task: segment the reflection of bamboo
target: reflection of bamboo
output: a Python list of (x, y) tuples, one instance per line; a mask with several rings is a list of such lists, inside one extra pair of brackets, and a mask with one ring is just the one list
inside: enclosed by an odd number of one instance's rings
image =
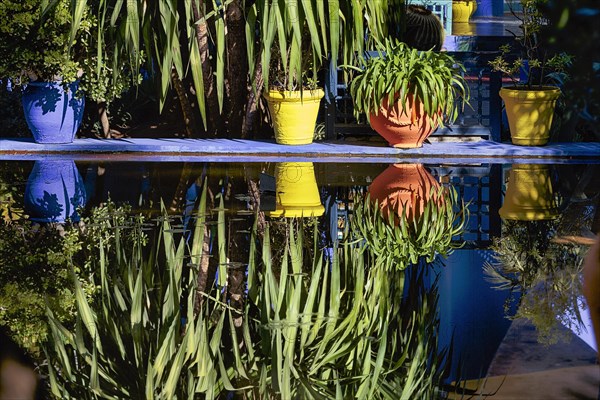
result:
[(169, 210), (174, 213), (178, 211), (181, 207), (183, 203), (184, 198), (192, 171), (193, 167), (193, 163), (185, 162), (183, 166), (179, 181), (172, 200)]
[(197, 289), (195, 301), (194, 314), (197, 315), (201, 308), (204, 300), (204, 296), (202, 294), (206, 289), (208, 277), (210, 255), (209, 254), (209, 250), (210, 238), (206, 224), (204, 227), (202, 247), (202, 255), (200, 261), (199, 270), (197, 280)]

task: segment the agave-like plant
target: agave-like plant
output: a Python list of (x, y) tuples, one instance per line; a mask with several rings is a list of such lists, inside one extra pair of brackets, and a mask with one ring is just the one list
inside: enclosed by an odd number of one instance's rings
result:
[(388, 271), (375, 265), (370, 253), (354, 242), (347, 242), (328, 251), (319, 250), (316, 229), (313, 236), (311, 258), (305, 257), (302, 220), (291, 220), (288, 227), (284, 253), (281, 259), (272, 259), (268, 228), (265, 233), (261, 252), (250, 259), (249, 272), (249, 302), (258, 313), (253, 319), (251, 312), (245, 319), (249, 341), (244, 343), (249, 353), (240, 356), (235, 365), (248, 366), (243, 372), (237, 373), (244, 396), (251, 398), (274, 398), (341, 399), (353, 397), (363, 399), (432, 398), (439, 383), (446, 352), (438, 352), (435, 332), (438, 326), (436, 289), (426, 291), (423, 285), (424, 269), (416, 270), (405, 279), (405, 271)]
[(410, 265), (416, 264), (423, 256), (427, 262), (433, 262), (438, 255), (446, 257), (456, 248), (461, 246), (451, 240), (460, 235), (464, 229), (468, 216), (468, 209), (463, 202), (458, 202), (458, 196), (455, 189), (451, 187), (432, 187), (429, 199), (425, 204), (422, 214), (410, 216), (401, 208), (398, 213), (382, 213), (377, 202), (372, 202), (369, 195), (355, 202), (354, 209), (354, 217), (351, 222), (353, 239), (365, 241), (368, 249), (376, 256), (376, 265), (389, 270), (394, 269), (403, 270)]
[[(159, 220), (159, 234), (155, 244), (149, 250), (145, 246), (147, 238), (141, 216), (133, 220), (130, 226), (122, 224), (112, 226), (115, 238), (110, 243), (100, 242), (98, 246), (97, 273), (91, 277), (100, 288), (100, 298), (90, 305), (73, 268), (77, 313), (75, 332), (69, 331), (47, 310), (52, 339), (46, 350), (49, 361), (50, 386), (54, 396), (65, 399), (108, 398), (124, 399), (139, 398), (194, 398), (196, 392), (219, 393), (224, 382), (218, 378), (218, 356), (223, 354), (219, 349), (227, 308), (220, 307), (219, 302), (206, 302), (202, 313), (194, 314), (197, 278), (197, 262), (202, 256), (202, 247), (195, 243), (190, 250), (194, 256), (189, 264), (184, 256), (186, 246), (183, 238), (176, 244), (175, 234), (165, 210), (164, 217)], [(206, 200), (206, 190), (200, 203), (196, 229), (202, 229), (206, 221), (204, 213)], [(124, 236), (134, 237), (133, 246), (123, 247)], [(109, 246), (114, 246), (115, 257), (107, 257)], [(225, 226), (218, 225), (221, 231)]]
[[(234, 393), (246, 398), (296, 398), (319, 399), (356, 397), (362, 399), (432, 398), (439, 383), (445, 356), (437, 348), (437, 290), (423, 287), (425, 269), (417, 267), (409, 273), (381, 266), (366, 245), (349, 240), (331, 249), (319, 249), (319, 234), (314, 223), (312, 241), (306, 239), (303, 219), (287, 221), (283, 250), (280, 257), (273, 256), (269, 225), (259, 236), (257, 218), (252, 230), (248, 263), (247, 294), (244, 309), (234, 309), (225, 299), (229, 261), (226, 254), (225, 211), (221, 203), (218, 211), (216, 229), (220, 279), (204, 291), (198, 285), (199, 266), (204, 256), (199, 238), (207, 224), (205, 187), (200, 201), (194, 236), (187, 254), (184, 238), (176, 244), (176, 231), (166, 215), (159, 220), (157, 240), (150, 248), (144, 246), (147, 239), (142, 219), (136, 219), (131, 227), (115, 225), (111, 243), (99, 243), (98, 272), (90, 278), (100, 287), (100, 297), (92, 303), (85, 297), (73, 270), (78, 315), (74, 332), (67, 329), (48, 311), (53, 341), (47, 348), (52, 393), (58, 398), (224, 398)], [(125, 235), (134, 236), (135, 244), (126, 248), (121, 244)], [(114, 245), (112, 258), (108, 259), (106, 248)]]

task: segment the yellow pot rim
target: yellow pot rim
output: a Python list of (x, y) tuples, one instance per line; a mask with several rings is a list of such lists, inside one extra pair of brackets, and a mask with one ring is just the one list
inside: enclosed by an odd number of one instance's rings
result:
[(296, 217), (318, 217), (324, 214), (324, 206), (319, 205), (317, 206), (310, 206), (286, 207), (282, 209), (271, 211), (267, 213), (270, 217), (285, 217), (289, 218)]
[(508, 87), (502, 87), (500, 90), (500, 96), (503, 98), (513, 98), (531, 100), (553, 100), (559, 97), (561, 92), (559, 88), (551, 86), (543, 86), (540, 88), (535, 89), (531, 89)]
[(315, 90), (291, 91), (270, 90), (262, 95), (268, 100), (281, 101), (291, 102), (310, 101), (320, 101), (320, 99), (324, 97), (324, 90), (319, 88)]

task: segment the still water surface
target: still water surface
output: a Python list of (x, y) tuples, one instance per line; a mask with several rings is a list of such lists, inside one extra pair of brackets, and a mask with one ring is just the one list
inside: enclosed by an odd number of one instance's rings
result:
[(218, 396), (294, 398), (349, 396), (407, 398), (443, 397), (456, 381), (510, 373), (506, 358), (519, 365), (519, 355), (504, 352), (506, 332), (545, 344), (569, 343), (571, 365), (593, 364), (592, 340), (581, 290), (581, 262), (591, 235), (600, 228), (598, 167), (593, 165), (475, 164), (471, 165), (276, 163), (108, 163), (40, 160), (2, 163), (0, 180), (3, 218), (0, 322), (14, 339), (39, 362), (49, 357), (56, 379), (55, 396), (89, 397), (90, 391), (118, 396)]

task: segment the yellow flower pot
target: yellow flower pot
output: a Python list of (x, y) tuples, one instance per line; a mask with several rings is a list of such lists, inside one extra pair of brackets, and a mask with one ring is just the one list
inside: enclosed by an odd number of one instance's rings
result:
[(560, 89), (553, 87), (545, 87), (535, 90), (528, 90), (502, 87), (500, 91), (500, 96), (504, 101), (510, 130), (512, 143), (517, 145), (534, 146), (544, 145), (549, 141), (550, 131), (556, 101), (560, 94)]
[(515, 164), (510, 171), (508, 184), (503, 206), (499, 210), (500, 217), (504, 219), (526, 221), (554, 219), (558, 217), (558, 210), (551, 181), (550, 169), (547, 165), (529, 164)]
[(276, 210), (266, 213), (272, 217), (317, 217), (323, 215), (324, 211), (316, 181), (314, 170), (313, 163), (309, 162), (284, 162), (278, 164), (275, 171), (276, 185)]
[(275, 133), (276, 142), (280, 144), (295, 145), (309, 144), (313, 141), (315, 126), (321, 100), (324, 95), (324, 91), (320, 89), (312, 90), (295, 91), (281, 91), (271, 90), (263, 96), (268, 100), (268, 105), (272, 120)]
[(475, 11), (477, 9), (477, 5), (476, 1), (453, 0), (452, 5), (452, 19), (453, 23), (468, 23), (471, 16)]

